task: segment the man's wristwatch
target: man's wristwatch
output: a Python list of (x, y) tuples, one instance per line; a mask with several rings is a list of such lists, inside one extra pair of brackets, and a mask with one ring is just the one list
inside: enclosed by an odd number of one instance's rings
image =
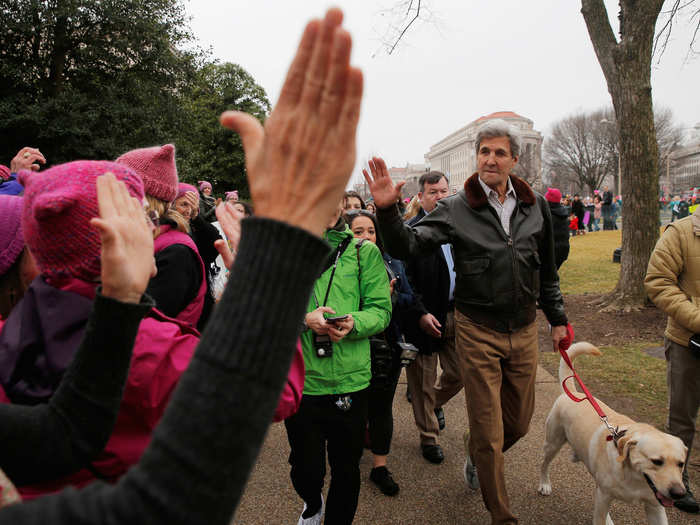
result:
[(304, 318), (302, 320), (302, 330), (300, 331), (304, 332), (308, 330), (309, 328), (306, 322), (305, 315)]

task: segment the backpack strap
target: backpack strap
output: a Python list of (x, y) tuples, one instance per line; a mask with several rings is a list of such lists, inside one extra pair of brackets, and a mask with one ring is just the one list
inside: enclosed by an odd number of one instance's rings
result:
[(359, 310), (361, 311), (363, 306), (362, 302), (361, 283), (361, 270), (360, 249), (361, 247), (366, 240), (367, 239), (359, 239), (356, 244), (356, 251), (358, 270), (358, 287), (360, 299)]

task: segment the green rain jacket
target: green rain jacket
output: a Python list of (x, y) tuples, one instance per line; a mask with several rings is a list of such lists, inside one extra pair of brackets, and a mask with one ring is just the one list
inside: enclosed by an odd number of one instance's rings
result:
[[(389, 324), (392, 312), (389, 281), (380, 251), (372, 242), (365, 242), (360, 246), (359, 255), (362, 276), (358, 282), (358, 263), (357, 242), (347, 225), (343, 230), (330, 229), (325, 232), (324, 239), (330, 244), (334, 254), (338, 245), (347, 237), (353, 238), (339, 259), (326, 305), (334, 310), (337, 315), (351, 314), (354, 320), (354, 327), (346, 337), (333, 345), (332, 356), (319, 358), (313, 345), (313, 333), (310, 329), (303, 332), (301, 336), (305, 368), (304, 395), (323, 395), (352, 393), (368, 387), (371, 376), (371, 366), (369, 337), (383, 331)], [(332, 269), (332, 264), (316, 281), (307, 311), (311, 313), (319, 305), (323, 305)], [(362, 308), (360, 311), (360, 298), (362, 298)]]

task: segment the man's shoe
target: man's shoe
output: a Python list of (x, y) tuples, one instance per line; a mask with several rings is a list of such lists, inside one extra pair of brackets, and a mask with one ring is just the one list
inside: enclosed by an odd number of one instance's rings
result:
[(464, 478), (466, 483), (469, 488), (475, 491), (479, 490), (480, 486), (476, 467), (473, 463), (470, 456), (467, 456), (464, 466)]
[(681, 498), (674, 501), (674, 506), (680, 510), (684, 512), (692, 514), (696, 514), (700, 512), (700, 506), (694, 496), (688, 485), (686, 483), (686, 494)]
[(435, 415), (436, 415), (440, 431), (444, 430), (446, 425), (444, 411), (442, 407), (439, 407), (434, 409)]
[(434, 444), (436, 445), (421, 445), (423, 457), (429, 461), (435, 464), (440, 464), (444, 459), (444, 455), (442, 449), (440, 445)]
[(385, 465), (371, 469), (370, 480), (376, 484), (382, 493), (388, 496), (395, 496), (399, 491), (399, 485), (394, 480), (390, 472)]
[(305, 502), (304, 504), (303, 511), (299, 518), (297, 525), (322, 525), (323, 517), (325, 509), (325, 503), (321, 495), (321, 506), (317, 512), (317, 513), (309, 517), (305, 518), (304, 515), (307, 510), (307, 506)]

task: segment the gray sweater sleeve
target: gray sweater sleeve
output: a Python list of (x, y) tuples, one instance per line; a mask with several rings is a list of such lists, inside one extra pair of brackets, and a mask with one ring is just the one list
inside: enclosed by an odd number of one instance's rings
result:
[(329, 251), (326, 243), (304, 231), (279, 222), (261, 218), (250, 218), (243, 221), (239, 253), (222, 299), (213, 313), (190, 365), (183, 375), (141, 461), (114, 486), (96, 482), (79, 492), (72, 489), (0, 511), (0, 524), (76, 524), (99, 523), (122, 524), (226, 524), (230, 523), (271, 420), (288, 371), (311, 288)]
[(81, 343), (56, 392), (47, 404), (32, 406), (0, 404), (0, 466), (15, 484), (20, 485), (56, 478), (83, 468), (104, 448), (115, 424), (130, 363), (134, 341), (141, 320), (155, 303), (145, 295), (140, 304), (127, 304), (102, 296), (98, 290)]

